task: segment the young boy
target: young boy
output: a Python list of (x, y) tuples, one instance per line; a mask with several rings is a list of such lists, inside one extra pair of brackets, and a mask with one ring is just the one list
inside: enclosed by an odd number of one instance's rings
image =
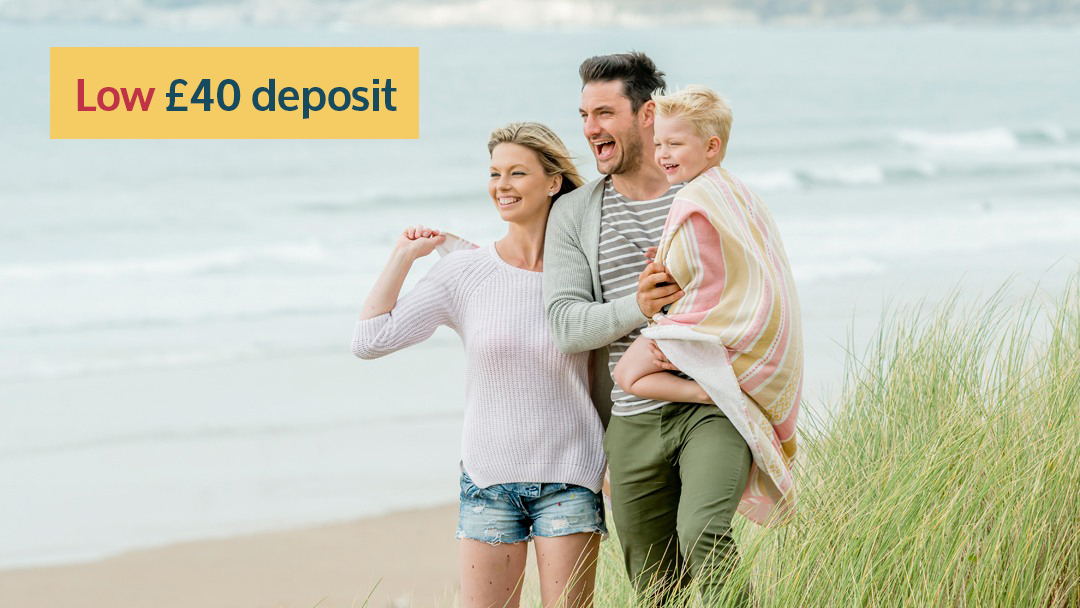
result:
[[(790, 466), (795, 453), (795, 427), (801, 391), (803, 360), (801, 318), (790, 268), (780, 236), (766, 205), (745, 183), (720, 166), (725, 154), (732, 122), (732, 110), (718, 94), (702, 86), (690, 86), (668, 96), (655, 96), (654, 157), (670, 183), (688, 182), (673, 200), (655, 256), (685, 294), (656, 315), (619, 361), (612, 375), (624, 392), (641, 397), (683, 403), (713, 403), (722, 411), (749, 446), (753, 462), (738, 511), (759, 524), (784, 519), (794, 511), (794, 488)], [(670, 373), (657, 363), (649, 345), (652, 341), (680, 374)]]
[[(716, 93), (700, 85), (691, 85), (682, 90), (666, 96), (653, 96), (657, 105), (654, 126), (655, 161), (665, 173), (669, 183), (691, 182), (713, 167), (719, 167), (725, 155), (732, 122), (732, 112), (726, 101)], [(650, 349), (651, 340), (641, 335), (626, 351), (614, 370), (614, 380), (624, 392), (640, 397), (667, 401), (712, 404), (711, 398), (697, 382), (666, 371), (657, 365)], [(667, 227), (662, 241), (668, 238)]]

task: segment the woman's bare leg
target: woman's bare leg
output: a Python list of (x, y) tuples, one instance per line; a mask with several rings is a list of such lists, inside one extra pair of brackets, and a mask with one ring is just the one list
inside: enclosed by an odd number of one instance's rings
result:
[(492, 545), (481, 541), (463, 538), (460, 543), (462, 608), (517, 608), (519, 604), (527, 553), (528, 542)]
[(544, 608), (590, 608), (592, 604), (599, 547), (601, 535), (593, 532), (584, 532), (565, 536), (553, 537), (534, 537), (541, 591), (541, 597)]

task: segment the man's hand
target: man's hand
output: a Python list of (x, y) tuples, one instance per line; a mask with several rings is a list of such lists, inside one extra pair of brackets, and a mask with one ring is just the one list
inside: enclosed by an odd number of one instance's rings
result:
[(683, 294), (673, 277), (667, 272), (664, 266), (655, 262), (649, 263), (639, 276), (637, 296), (637, 300), (640, 310), (646, 317), (651, 318), (665, 306), (678, 300)]
[(655, 366), (668, 371), (680, 371), (677, 367), (670, 362), (660, 348), (656, 344), (655, 340), (651, 340), (647, 343), (654, 358), (653, 362)]

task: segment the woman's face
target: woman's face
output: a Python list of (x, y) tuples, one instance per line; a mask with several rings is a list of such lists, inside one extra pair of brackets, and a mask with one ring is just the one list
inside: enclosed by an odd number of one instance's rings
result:
[(550, 192), (556, 191), (561, 176), (546, 175), (535, 152), (524, 146), (512, 143), (500, 143), (492, 150), (489, 187), (489, 193), (502, 219), (506, 221), (523, 223), (546, 215), (550, 209)]

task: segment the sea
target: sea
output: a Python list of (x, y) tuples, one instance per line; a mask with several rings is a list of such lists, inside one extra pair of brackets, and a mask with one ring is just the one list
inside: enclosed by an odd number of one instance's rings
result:
[[(1017, 294), (1055, 295), (1080, 264), (1080, 34), (1075, 26), (919, 25), (555, 26), (437, 27), (247, 24), (0, 22), (0, 569), (90, 561), (141, 547), (322, 524), (455, 501), (465, 364), (456, 334), (441, 329), (428, 342), (375, 362), (355, 360), (349, 346), (356, 314), (402, 227), (424, 223), (485, 244), (506, 231), (486, 193), (488, 132), (512, 120), (543, 121), (564, 138), (586, 178), (597, 175), (580, 125), (578, 64), (588, 56), (634, 49), (647, 52), (666, 73), (669, 85), (704, 84), (725, 94), (736, 118), (725, 166), (760, 192), (778, 223), (799, 289), (807, 342), (806, 406), (826, 412), (836, 401), (846, 355), (859, 350), (891, 309), (960, 293), (975, 302), (1008, 281)], [(61, 46), (416, 46), (420, 48), (420, 139), (411, 140), (51, 140), (49, 126), (49, 48)], [(431, 266), (426, 258), (415, 265), (406, 289)]]

